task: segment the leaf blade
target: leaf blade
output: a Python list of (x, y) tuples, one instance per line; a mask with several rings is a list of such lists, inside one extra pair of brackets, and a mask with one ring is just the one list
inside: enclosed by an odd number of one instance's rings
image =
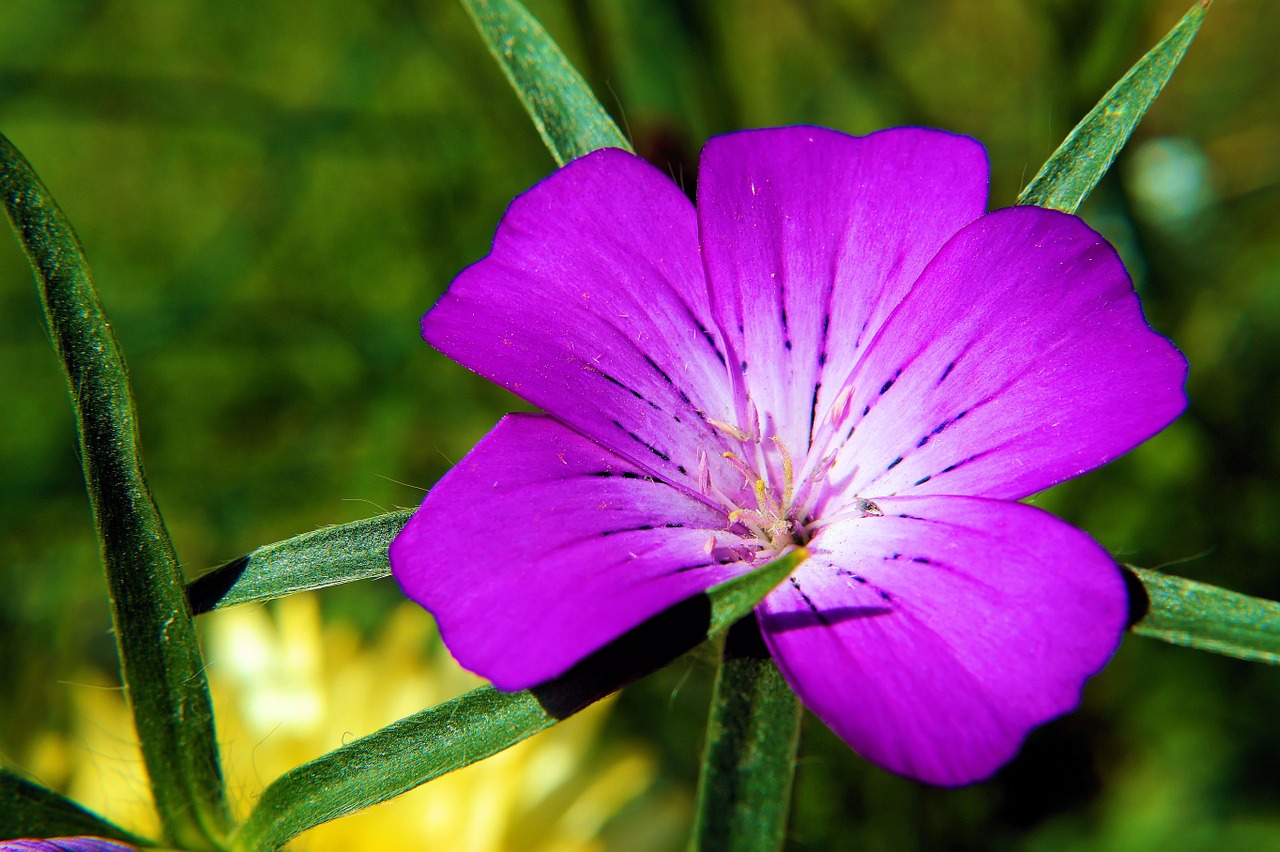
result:
[(52, 790), (28, 780), (6, 769), (0, 768), (0, 839), (86, 835), (108, 838), (138, 845), (154, 845), (149, 842), (119, 827)]
[(1110, 167), (1137, 125), (1173, 74), (1197, 32), (1213, 0), (1199, 0), (1161, 41), (1141, 58), (1103, 97), (1077, 125), (1018, 196), (1016, 204), (1040, 206), (1073, 214)]
[(1132, 629), (1135, 633), (1175, 644), (1230, 656), (1245, 660), (1280, 665), (1280, 602), (1258, 598), (1156, 571), (1127, 566), (1141, 582), (1151, 603), (1148, 612)]
[(247, 555), (210, 571), (187, 584), (186, 595), (195, 615), (234, 605), (269, 600), (297, 592), (317, 589), (359, 580), (381, 578), (390, 574), (387, 552), (391, 542), (416, 510), (401, 510), (342, 525), (327, 527), (257, 548)]
[(392, 798), (440, 776), (490, 756), (550, 726), (676, 658), (727, 623), (734, 623), (750, 613), (755, 604), (809, 555), (800, 548), (749, 573), (730, 580), (667, 610), (579, 663), (563, 675), (531, 690), (506, 694), (487, 686), (400, 720), (286, 773), (265, 788), (254, 810), (233, 839), (233, 847), (254, 850), (274, 849), (312, 827)]
[(180, 564), (147, 482), (142, 463), (132, 397), (123, 358), (97, 294), (79, 239), (52, 197), (24, 157), (7, 138), (0, 136), (0, 188), (8, 215), (36, 275), (51, 339), (66, 376), (76, 419), (84, 477), (102, 552), (122, 669), (152, 789), (169, 840), (192, 849), (215, 848), (230, 826), (230, 813), (222, 779), (203, 660), (184, 594)]
[(559, 166), (599, 148), (614, 147), (632, 151), (631, 147), (577, 70), (569, 62), (553, 39), (518, 0), (460, 0), (533, 121), (538, 132)]

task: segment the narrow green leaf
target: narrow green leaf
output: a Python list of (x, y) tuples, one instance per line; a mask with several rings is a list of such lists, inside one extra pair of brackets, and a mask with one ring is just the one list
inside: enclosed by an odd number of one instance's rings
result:
[(714, 587), (708, 593), (712, 608), (709, 635), (718, 634), (728, 629), (752, 610), (757, 603), (791, 574), (808, 558), (809, 552), (803, 548), (796, 548), (759, 568)]
[(461, 0), (530, 116), (545, 144), (559, 166), (599, 148), (614, 147), (631, 151), (631, 147), (578, 72), (539, 23), (518, 0)]
[(444, 774), (490, 756), (555, 723), (557, 719), (545, 710), (531, 692), (502, 693), (487, 685), (445, 703), (403, 719), (296, 768), (279, 777), (264, 790), (254, 810), (233, 840), (232, 849), (259, 850), (275, 849), (303, 831), (389, 799)]
[(80, 438), (80, 453), (88, 493), (101, 546), (123, 674), (155, 800), (169, 841), (189, 849), (216, 848), (231, 822), (225, 797), (202, 657), (186, 601), (177, 557), (144, 475), (130, 390), (122, 355), (100, 303), (81, 246), (70, 225), (26, 160), (9, 141), (0, 135), (0, 188), (9, 217), (36, 274), (51, 339), (67, 377)]
[(402, 510), (338, 526), (328, 527), (257, 548), (247, 555), (210, 571), (187, 585), (187, 597), (196, 615), (236, 604), (264, 601), (302, 591), (317, 589), (358, 580), (389, 576), (388, 551), (391, 542), (411, 517), (415, 510)]
[(1017, 203), (1046, 207), (1073, 213), (1103, 177), (1137, 125), (1173, 74), (1198, 30), (1212, 0), (1199, 0), (1171, 31), (1126, 73), (1072, 131), (1019, 196)]
[(698, 789), (695, 824), (690, 849), (735, 852), (762, 852), (781, 849), (785, 840), (801, 715), (799, 702), (768, 653), (754, 619), (747, 618), (734, 625), (727, 634), (715, 686)]
[(726, 625), (740, 620), (808, 555), (800, 548), (750, 573), (732, 579), (663, 612), (579, 663), (565, 674), (532, 690), (506, 694), (485, 686), (440, 705), (405, 718), (294, 769), (274, 781), (263, 792), (252, 814), (233, 838), (234, 850), (271, 850), (312, 827), (387, 800), (442, 775), (488, 757), (568, 717), (632, 681), (663, 666)]
[(0, 769), (0, 840), (7, 839), (86, 835), (108, 838), (138, 845), (154, 845), (147, 841), (111, 823), (52, 790), (27, 780), (5, 769)]
[(1146, 591), (1150, 603), (1148, 612), (1132, 629), (1136, 633), (1179, 645), (1213, 652), (1251, 661), (1280, 664), (1280, 603), (1250, 596), (1159, 572), (1129, 566)]

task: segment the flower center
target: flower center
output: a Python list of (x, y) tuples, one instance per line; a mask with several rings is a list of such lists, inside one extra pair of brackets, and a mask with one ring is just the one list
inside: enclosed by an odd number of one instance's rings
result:
[[(855, 498), (845, 509), (828, 518), (817, 519), (810, 517), (810, 508), (816, 495), (816, 487), (830, 467), (828, 458), (797, 487), (793, 458), (786, 444), (776, 435), (769, 436), (768, 442), (734, 425), (711, 420), (712, 425), (739, 441), (740, 452), (722, 452), (723, 457), (743, 476), (743, 484), (727, 493), (712, 483), (705, 452), (701, 461), (700, 479), (704, 493), (714, 497), (728, 509), (729, 529), (753, 537), (758, 551), (738, 555), (752, 562), (759, 555), (773, 557), (793, 546), (806, 546), (818, 528), (837, 520), (882, 515), (880, 508), (870, 500)], [(772, 465), (765, 455), (771, 444), (777, 455)], [(707, 542), (708, 553), (717, 550), (715, 536)]]
[(724, 452), (724, 457), (743, 475), (747, 488), (745, 494), (754, 500), (754, 506), (739, 505), (728, 514), (730, 524), (739, 523), (746, 527), (769, 550), (776, 553), (792, 545), (803, 545), (807, 540), (805, 526), (797, 517), (792, 503), (794, 496), (794, 466), (788, 449), (776, 435), (770, 437), (780, 453), (783, 473), (781, 490), (774, 488), (744, 461), (732, 452)]
[[(777, 554), (794, 545), (802, 545), (808, 541), (809, 534), (801, 508), (796, 505), (795, 469), (789, 449), (777, 435), (769, 438), (778, 456), (772, 467), (765, 455), (769, 444), (761, 440), (758, 432), (750, 433), (734, 425), (713, 420), (711, 424), (738, 442), (739, 452), (722, 452), (723, 456), (743, 478), (742, 484), (725, 491), (713, 484), (705, 455), (701, 461), (700, 479), (704, 493), (714, 497), (728, 510), (729, 529), (754, 538), (759, 551), (771, 555)], [(707, 543), (708, 553), (717, 549), (714, 535)], [(756, 552), (738, 555), (754, 562)]]

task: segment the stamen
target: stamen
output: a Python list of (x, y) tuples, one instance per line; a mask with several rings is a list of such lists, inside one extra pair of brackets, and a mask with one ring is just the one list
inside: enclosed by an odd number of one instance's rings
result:
[(759, 442), (762, 433), (761, 428), (761, 419), (759, 410), (754, 401), (749, 399), (750, 413), (752, 417), (751, 426), (752, 424), (751, 440), (754, 442)]
[(760, 511), (740, 508), (729, 513), (728, 518), (731, 524), (745, 519), (744, 523), (750, 522), (758, 525), (767, 523), (767, 519)]
[(759, 513), (749, 510), (740, 509), (730, 513), (729, 518), (730, 523), (740, 522), (755, 536), (759, 539), (773, 541), (766, 533), (764, 528), (765, 520)]
[(783, 507), (790, 506), (793, 496), (794, 472), (792, 459), (787, 448), (781, 439), (776, 435), (771, 437), (778, 449), (782, 458), (784, 477), (784, 482), (782, 502)]
[[(745, 489), (740, 489), (734, 498), (730, 499), (711, 481), (708, 458), (701, 452), (699, 456), (699, 480), (703, 493), (718, 498), (729, 511), (727, 517), (730, 525), (741, 524), (756, 541), (750, 546), (765, 551), (776, 552), (795, 543), (800, 529), (799, 515), (792, 504), (796, 497), (796, 473), (794, 461), (786, 444), (777, 435), (769, 436), (780, 455), (781, 477), (777, 476), (776, 462), (771, 464), (766, 452), (767, 444), (736, 426), (718, 421), (712, 421), (714, 427), (744, 442), (738, 451), (747, 457), (726, 450), (721, 454), (744, 479)], [(749, 403), (748, 415), (756, 420), (755, 427), (759, 426), (759, 414), (753, 403)], [(753, 509), (742, 505), (753, 498), (755, 503)], [(810, 490), (806, 479), (805, 490)], [(714, 549), (714, 542), (707, 545)]]
[(762, 511), (767, 511), (771, 516), (776, 517), (782, 514), (782, 507), (778, 504), (769, 491), (763, 479), (757, 479), (754, 484), (754, 491), (758, 508)]
[(837, 452), (832, 452), (821, 459), (810, 478), (810, 482), (816, 482), (824, 480), (836, 463), (837, 457)]
[(730, 452), (724, 452), (723, 457), (730, 461), (733, 466), (742, 473), (748, 483), (750, 483), (757, 478), (757, 475), (740, 459), (734, 454)]
[(742, 442), (747, 442), (751, 440), (751, 435), (741, 428), (726, 422), (710, 418), (706, 419), (712, 426)]
[(841, 422), (847, 414), (847, 410), (855, 387), (851, 384), (846, 384), (838, 394), (828, 412), (827, 421), (833, 424), (837, 424)]

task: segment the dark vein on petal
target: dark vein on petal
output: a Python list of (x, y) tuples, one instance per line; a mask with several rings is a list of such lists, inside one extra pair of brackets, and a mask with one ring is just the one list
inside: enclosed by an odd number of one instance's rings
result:
[[(695, 317), (694, 322), (698, 330), (706, 341), (711, 347), (714, 353), (722, 366), (727, 366), (727, 362), (725, 354), (721, 351), (714, 337), (708, 329), (699, 321)], [(691, 310), (689, 315), (693, 316)]]
[(726, 563), (715, 561), (711, 561), (677, 568), (671, 571), (669, 575), (676, 575), (696, 570), (713, 567), (718, 567)]
[(633, 527), (622, 528), (611, 530), (605, 530), (600, 532), (600, 537), (606, 537), (618, 534), (630, 532), (650, 531), (656, 528), (653, 524), (645, 524)]
[(863, 337), (866, 331), (870, 319), (868, 316), (863, 322), (855, 339), (854, 348), (855, 351), (861, 350), (862, 346)]
[(792, 576), (788, 579), (796, 592), (821, 624), (826, 627), (830, 627), (831, 623), (810, 597), (802, 589), (796, 577)]
[(810, 412), (810, 420), (808, 434), (808, 442), (810, 447), (812, 447), (816, 420), (816, 413), (821, 385), (820, 381), (814, 383), (811, 401)]

